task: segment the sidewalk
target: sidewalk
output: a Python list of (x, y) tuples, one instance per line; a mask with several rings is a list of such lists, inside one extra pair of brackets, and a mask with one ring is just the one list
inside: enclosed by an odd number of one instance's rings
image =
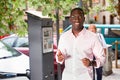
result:
[(120, 65), (120, 60), (118, 60), (118, 65), (119, 67), (117, 68), (115, 68), (115, 61), (112, 62), (112, 66), (113, 68), (112, 69), (113, 73), (111, 75), (107, 76), (103, 76), (103, 79), (101, 80), (120, 80)]
[(113, 69), (113, 73), (111, 75), (107, 76), (103, 76), (103, 80), (120, 80), (120, 68), (115, 69), (117, 68), (113, 68), (112, 71)]

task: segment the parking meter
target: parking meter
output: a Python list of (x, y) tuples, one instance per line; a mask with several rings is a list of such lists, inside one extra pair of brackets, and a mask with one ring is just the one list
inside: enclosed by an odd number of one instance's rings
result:
[(26, 14), (27, 12), (28, 22), (28, 34), (29, 42), (30, 58), (30, 72), (31, 70), (30, 80), (54, 80), (54, 63), (53, 48), (53, 44), (52, 29), (53, 23), (52, 19), (49, 18), (45, 16), (42, 16), (42, 13), (38, 11), (27, 11)]

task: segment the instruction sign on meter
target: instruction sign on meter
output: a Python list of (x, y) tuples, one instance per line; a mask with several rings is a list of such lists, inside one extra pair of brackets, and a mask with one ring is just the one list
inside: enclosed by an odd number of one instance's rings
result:
[(46, 27), (41, 29), (44, 29), (42, 30), (43, 32), (43, 53), (51, 52), (53, 50), (53, 46), (52, 35), (52, 28), (51, 27), (47, 28)]

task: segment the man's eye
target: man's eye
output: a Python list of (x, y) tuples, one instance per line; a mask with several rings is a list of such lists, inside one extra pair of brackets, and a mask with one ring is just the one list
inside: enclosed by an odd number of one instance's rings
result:
[(81, 19), (83, 17), (79, 16), (71, 16), (71, 18), (77, 18)]
[(71, 16), (71, 18), (75, 18), (75, 16)]

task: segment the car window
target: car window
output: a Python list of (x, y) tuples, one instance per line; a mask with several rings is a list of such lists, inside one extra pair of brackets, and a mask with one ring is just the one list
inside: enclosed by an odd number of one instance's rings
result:
[(16, 47), (28, 47), (28, 38), (26, 37), (21, 38), (23, 37), (19, 38), (18, 38), (16, 43)]
[(101, 28), (97, 28), (97, 32), (100, 33), (101, 33)]
[(17, 38), (18, 37), (9, 37), (2, 39), (3, 42), (8, 44), (9, 46), (13, 47), (14, 45), (14, 43)]
[(105, 28), (105, 35), (104, 33), (105, 37), (115, 38), (119, 38), (120, 36), (120, 29), (114, 28)]
[(9, 46), (4, 44), (5, 43), (0, 42), (0, 60), (2, 57), (5, 58), (9, 56), (18, 56), (22, 54), (20, 53), (14, 49), (10, 47)]

